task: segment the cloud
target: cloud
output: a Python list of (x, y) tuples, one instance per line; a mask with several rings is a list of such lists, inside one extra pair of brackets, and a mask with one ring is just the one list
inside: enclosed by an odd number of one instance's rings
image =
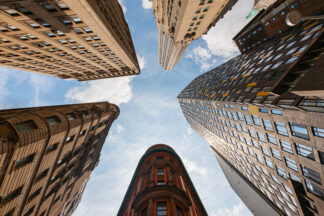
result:
[(7, 86), (8, 79), (8, 75), (6, 71), (1, 70), (0, 88), (0, 108), (4, 108), (8, 107), (6, 105), (6, 101), (5, 99), (7, 95), (8, 97), (9, 92)]
[(210, 215), (213, 216), (252, 216), (251, 212), (248, 209), (244, 204), (242, 201), (238, 204), (233, 206), (231, 209), (227, 208), (221, 208), (216, 210), (216, 212), (214, 212)]
[(151, 2), (148, 0), (142, 0), (142, 7), (145, 9), (151, 9), (152, 7), (152, 2)]
[(125, 131), (125, 129), (122, 125), (118, 124), (117, 123), (117, 127), (116, 132), (111, 131), (108, 136), (108, 140), (111, 141), (115, 141), (119, 136), (121, 134)]
[(231, 58), (239, 54), (239, 51), (232, 39), (250, 20), (247, 20), (246, 17), (252, 9), (254, 2), (253, 0), (243, 0), (238, 2), (233, 6), (232, 10), (227, 12), (223, 19), (219, 20), (215, 27), (211, 28), (207, 34), (202, 36), (204, 42), (204, 46), (198, 46), (193, 48), (193, 54), (187, 56), (188, 58), (192, 58), (195, 62), (201, 66), (201, 70), (207, 70), (216, 63), (215, 57), (219, 57), (227, 59)]
[(46, 101), (42, 101), (41, 98), (41, 94), (47, 93), (51, 91), (54, 84), (53, 83), (51, 77), (50, 77), (43, 75), (36, 74), (32, 74), (31, 73), (29, 82), (32, 87), (33, 87), (34, 91), (34, 97), (31, 105), (34, 106), (43, 106), (47, 104)]
[(127, 9), (125, 5), (124, 0), (118, 0), (118, 1), (120, 4), (122, 8), (124, 13), (126, 13)]
[(144, 69), (145, 65), (145, 59), (143, 55), (142, 57), (139, 55), (137, 55), (138, 60), (140, 68), (140, 69)]
[(205, 176), (207, 173), (207, 169), (202, 167), (198, 165), (194, 161), (186, 159), (186, 158), (181, 157), (184, 164), (188, 172), (191, 173), (195, 172), (202, 176)]
[(82, 83), (80, 87), (76, 87), (69, 89), (65, 96), (66, 99), (72, 102), (79, 102), (83, 103), (88, 102), (109, 101), (110, 103), (114, 103), (117, 105), (129, 102), (132, 97), (132, 89), (131, 85), (132, 77), (127, 76), (127, 77), (112, 78), (100, 80), (90, 81)]

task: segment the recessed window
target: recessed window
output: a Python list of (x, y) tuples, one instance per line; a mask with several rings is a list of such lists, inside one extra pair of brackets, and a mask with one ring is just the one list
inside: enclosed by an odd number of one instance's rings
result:
[(184, 216), (184, 214), (182, 208), (181, 208), (178, 206), (176, 206), (176, 208), (177, 216)]
[(255, 154), (258, 161), (259, 162), (262, 164), (264, 164), (264, 160), (263, 159), (259, 154)]
[(265, 155), (270, 156), (271, 156), (269, 151), (268, 148), (267, 148), (263, 146), (261, 146), (262, 151)]
[(253, 115), (252, 116), (254, 124), (259, 125), (257, 126), (261, 126), (261, 122), (259, 116)]
[(156, 207), (156, 212), (157, 216), (168, 216), (167, 207), (167, 203), (165, 202), (157, 202)]
[(66, 118), (67, 116), (68, 120), (72, 120), (76, 119), (76, 115), (72, 113), (68, 113), (67, 115), (66, 113)]
[(47, 117), (46, 120), (47, 121), (49, 125), (54, 125), (60, 123), (61, 123), (60, 117), (59, 119), (57, 116), (50, 116), (52, 117)]
[(6, 195), (7, 196), (2, 197), (1, 202), (0, 202), (2, 205), (7, 203), (14, 199), (21, 194), (23, 187), (24, 186), (22, 186), (18, 188)]
[(15, 124), (15, 126), (19, 133), (23, 133), (28, 132), (33, 130), (38, 129), (38, 128), (34, 121), (30, 120), (26, 121), (23, 121), (25, 122)]
[(313, 154), (313, 149), (311, 147), (304, 145), (296, 143), (295, 144), (295, 145), (297, 153), (298, 154), (309, 159), (314, 160), (315, 160), (314, 153)]
[(34, 210), (35, 206), (35, 205), (32, 207), (23, 214), (22, 216), (28, 216), (32, 214)]
[(209, 6), (205, 8), (204, 8), (203, 12), (207, 12), (209, 8)]
[(29, 197), (28, 202), (31, 201), (39, 195), (41, 191), (41, 188), (39, 188), (39, 189), (32, 193)]
[(164, 168), (157, 168), (157, 175), (164, 175)]
[(277, 140), (275, 135), (268, 133), (267, 132), (267, 137), (269, 142), (273, 144), (277, 145)]
[(294, 154), (292, 147), (292, 146), (289, 142), (281, 140), (280, 141), (280, 142), (282, 150), (292, 154)]
[(282, 159), (281, 156), (280, 151), (279, 151), (275, 149), (271, 148), (271, 150), (273, 157), (274, 157), (280, 160)]
[(141, 216), (148, 216), (147, 213), (147, 208), (144, 208), (142, 211)]
[(34, 156), (35, 158), (35, 154), (36, 153), (32, 154), (26, 157), (22, 158), (19, 160), (17, 160), (14, 166), (14, 169), (17, 169), (32, 162), (33, 162)]
[(248, 107), (244, 106), (242, 106), (241, 109), (244, 110), (248, 110)]
[(319, 184), (322, 184), (320, 174), (317, 172), (313, 170), (302, 165), (301, 164), (301, 168), (304, 176), (310, 179)]
[(82, 20), (78, 17), (74, 15), (72, 16), (70, 16), (75, 23), (82, 23)]
[(49, 153), (57, 149), (58, 145), (58, 143), (54, 143), (56, 144), (49, 145), (46, 150), (46, 153)]
[(263, 118), (262, 122), (263, 120), (264, 128), (269, 131), (273, 131), (273, 129), (272, 122), (269, 120), (264, 120)]
[(288, 158), (285, 158), (286, 163), (287, 167), (288, 167), (296, 171), (297, 173), (298, 171), (298, 167), (296, 161), (293, 160)]
[(322, 188), (321, 190), (321, 188), (306, 180), (305, 179), (306, 186), (309, 192), (312, 193), (321, 198), (324, 198), (324, 192)]
[(318, 151), (320, 160), (323, 165), (324, 163), (324, 153), (320, 151)]
[(201, 9), (197, 9), (196, 12), (196, 13), (200, 13), (201, 11)]
[(285, 170), (284, 169), (277, 166), (276, 165), (278, 175), (285, 179), (287, 179), (287, 175)]
[(257, 132), (258, 138), (260, 141), (265, 142), (266, 142), (265, 134), (260, 132)]
[(202, 14), (199, 18), (199, 19), (203, 19), (204, 18), (204, 14)]
[(252, 126), (252, 121), (250, 116), (245, 115), (245, 119), (247, 124)]
[(302, 182), (301, 179), (290, 173), (289, 172), (290, 179), (292, 179), (293, 180), (301, 183)]
[(73, 136), (70, 136), (66, 138), (66, 143), (72, 142), (74, 138), (74, 134)]
[(50, 169), (47, 169), (45, 170), (39, 174), (37, 176), (35, 180), (35, 182), (37, 182), (44, 178), (47, 174), (49, 170)]
[(294, 123), (289, 123), (291, 129), (292, 135), (297, 137), (309, 140), (309, 137), (307, 127), (305, 125)]
[(197, 16), (195, 16), (194, 15), (193, 20), (197, 20)]
[(324, 138), (324, 129), (322, 128), (312, 127), (313, 134), (316, 136)]
[(286, 124), (284, 123), (278, 122), (274, 122), (278, 135), (279, 134), (286, 136), (288, 136), (288, 132), (286, 126)]
[(271, 113), (277, 115), (282, 115), (283, 114), (281, 110), (273, 110), (275, 109), (271, 110)]

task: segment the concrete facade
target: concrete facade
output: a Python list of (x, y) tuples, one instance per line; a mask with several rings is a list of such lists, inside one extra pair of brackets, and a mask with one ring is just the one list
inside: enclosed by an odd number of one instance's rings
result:
[(64, 79), (75, 79), (82, 81), (139, 74), (140, 70), (131, 36), (122, 9), (117, 0), (110, 0), (109, 2), (104, 0), (71, 0), (67, 1), (59, 0), (40, 1), (24, 0), (7, 0), (0, 2), (0, 18), (1, 22), (0, 31), (0, 64), (4, 66), (58, 77)]
[(117, 216), (199, 216), (208, 216), (201, 201), (180, 158), (173, 149), (166, 145), (159, 144), (151, 147), (147, 150), (140, 160), (118, 213)]
[[(192, 41), (199, 39), (202, 35), (207, 33), (210, 28), (216, 24), (218, 20), (222, 18), (232, 7), (238, 0), (199, 0), (201, 1), (193, 0), (179, 0), (171, 1), (149, 0), (153, 2), (153, 10), (156, 20), (156, 24), (159, 30), (159, 64), (167, 70), (172, 70), (174, 66), (178, 63), (184, 54), (184, 53)], [(164, 39), (168, 37), (168, 41)]]
[(19, 109), (0, 111), (0, 215), (11, 216), (48, 216), (57, 215), (64, 216), (71, 215), (78, 204), (92, 171), (98, 164), (101, 150), (111, 124), (119, 116), (119, 107), (105, 102), (95, 103)]
[[(185, 117), (194, 129), (209, 142), (213, 149), (234, 167), (254, 188), (271, 202), (271, 208), (277, 208), (276, 211), (283, 215), (324, 215), (324, 190), (323, 186), (324, 172), (324, 150), (323, 146), (324, 138), (324, 103), (322, 93), (316, 83), (323, 80), (323, 52), (323, 21), (308, 21), (273, 37), (265, 42), (196, 78), (179, 94), (178, 99)], [(302, 86), (307, 86), (307, 95), (303, 95)], [(312, 77), (311, 73), (315, 70), (322, 74)], [(304, 76), (312, 79), (303, 85)], [(315, 84), (312, 90), (310, 81)]]

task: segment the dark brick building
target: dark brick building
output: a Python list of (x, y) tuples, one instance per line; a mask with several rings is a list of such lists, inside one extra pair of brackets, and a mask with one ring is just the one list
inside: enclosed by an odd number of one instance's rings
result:
[[(323, 58), (324, 37), (323, 32), (323, 20), (303, 22), (297, 26), (272, 35), (271, 38), (245, 51), (240, 55), (196, 78), (179, 94), (178, 98), (183, 112), (187, 120), (196, 131), (209, 142), (218, 159), (227, 167), (231, 167), (240, 179), (244, 181), (265, 200), (271, 208), (280, 215), (324, 215), (324, 189), (323, 185), (324, 175), (324, 100), (323, 83), (324, 79)], [(306, 12), (310, 1), (283, 1), (287, 3), (297, 5), (302, 11), (304, 3)], [(247, 196), (241, 196), (243, 200), (251, 211), (256, 210), (255, 205)], [(313, 6), (315, 10), (323, 9), (323, 1), (318, 1)]]
[(112, 122), (119, 116), (119, 107), (106, 102), (98, 103), (81, 104), (58, 106), (5, 110), (0, 111), (0, 215), (11, 216), (62, 216), (71, 215), (78, 204), (92, 171), (98, 164), (101, 150)]
[(147, 150), (140, 160), (132, 179), (121, 206), (117, 215), (120, 216), (203, 216), (208, 216), (201, 201), (180, 158), (173, 149), (166, 145), (159, 144), (151, 147)]

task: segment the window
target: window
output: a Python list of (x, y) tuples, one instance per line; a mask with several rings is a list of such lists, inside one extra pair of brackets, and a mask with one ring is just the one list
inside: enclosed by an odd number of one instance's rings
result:
[(258, 137), (260, 141), (265, 142), (266, 142), (265, 134), (260, 132), (257, 132)]
[(27, 121), (23, 121), (25, 122), (15, 124), (15, 126), (19, 133), (23, 133), (31, 131), (35, 129), (38, 129), (37, 125), (33, 122), (35, 121), (29, 120)]
[(294, 160), (287, 158), (285, 158), (286, 163), (287, 167), (288, 167), (296, 171), (297, 172), (298, 172), (298, 168), (297, 164)]
[(287, 179), (287, 175), (285, 170), (277, 166), (276, 165), (278, 175), (285, 179)]
[(290, 173), (289, 172), (290, 179), (291, 179), (295, 181), (297, 181), (301, 183), (301, 179)]
[(268, 113), (268, 110), (263, 108), (259, 108), (259, 111), (262, 113)]
[(271, 110), (271, 113), (277, 115), (282, 115), (283, 114), (281, 110)]
[(272, 159), (270, 159), (266, 157), (264, 158), (265, 160), (265, 162), (267, 166), (273, 169), (274, 167), (273, 168), (273, 164), (271, 160)]
[(41, 191), (41, 188), (39, 188), (39, 189), (32, 193), (29, 197), (28, 201), (31, 201), (39, 195)]
[(183, 211), (179, 206), (176, 206), (176, 210), (177, 214), (176, 216), (184, 216)]
[(142, 211), (141, 216), (148, 216), (147, 213), (147, 208), (144, 208)]
[(252, 115), (253, 121), (255, 125), (261, 126), (261, 122), (259, 117), (255, 115)]
[(1, 206), (2, 205), (9, 202), (14, 199), (21, 194), (23, 187), (24, 186), (22, 186), (18, 188), (8, 194), (2, 198), (0, 204), (1, 202)]
[(272, 134), (267, 133), (267, 137), (269, 142), (273, 144), (277, 145), (277, 141), (276, 136), (275, 136)]
[(14, 166), (14, 169), (17, 169), (23, 166), (28, 164), (29, 163), (33, 162), (34, 156), (35, 158), (35, 154), (36, 153), (32, 154), (17, 161), (16, 162)]
[(197, 20), (197, 16), (195, 16), (194, 15), (193, 20)]
[(268, 155), (266, 156), (271, 156), (269, 151), (268, 148), (267, 148), (263, 146), (261, 146), (261, 147), (263, 154)]
[(74, 138), (74, 134), (73, 136), (70, 136), (66, 138), (66, 143), (72, 142)]
[(273, 131), (273, 129), (272, 122), (269, 120), (264, 120), (263, 118), (262, 122), (263, 120), (264, 128), (269, 131)]
[(199, 18), (199, 19), (203, 19), (204, 18), (204, 14), (202, 14)]
[(271, 150), (273, 157), (277, 158), (277, 159), (281, 160), (281, 156), (280, 151), (279, 151), (275, 149), (271, 148)]
[(312, 127), (313, 134), (316, 136), (323, 137), (324, 139), (324, 129), (320, 128)]
[(166, 202), (157, 202), (156, 206), (156, 210), (157, 216), (167, 216), (168, 214), (167, 210), (167, 206)]
[(245, 118), (247, 124), (252, 126), (252, 121), (250, 117), (246, 115)]
[(76, 119), (76, 118), (75, 114), (71, 113), (67, 113), (69, 114), (66, 114), (66, 117), (69, 119), (67, 120), (72, 120)]
[(324, 198), (324, 192), (322, 188), (321, 190), (321, 188), (306, 180), (305, 179), (306, 186), (309, 192), (314, 194), (319, 197)]
[(281, 183), (277, 178), (275, 175), (271, 174), (272, 179), (278, 184), (281, 185)]
[(82, 20), (78, 17), (74, 15), (72, 16), (70, 16), (75, 23), (82, 23)]
[(252, 139), (253, 146), (256, 148), (259, 148), (259, 145), (257, 141)]
[(324, 153), (320, 151), (318, 151), (320, 160), (323, 165), (324, 163)]
[(239, 120), (244, 121), (244, 120), (243, 116), (241, 112), (236, 113), (238, 114), (238, 116)]
[(37, 176), (35, 180), (35, 182), (36, 182), (44, 178), (47, 174), (49, 170), (50, 169), (47, 169), (45, 170), (39, 174)]
[(289, 142), (281, 140), (280, 141), (282, 150), (292, 154), (294, 154), (292, 147), (292, 146)]
[(254, 130), (249, 129), (249, 133), (251, 137), (256, 138), (256, 134)]
[(80, 136), (82, 136), (86, 134), (86, 130), (84, 130), (80, 132)]
[(201, 9), (197, 9), (196, 12), (196, 13), (200, 13), (201, 11)]
[(307, 127), (305, 125), (294, 123), (289, 123), (291, 129), (292, 135), (297, 137), (309, 140), (309, 136), (308, 134)]
[(157, 168), (157, 175), (164, 175), (164, 168)]
[(315, 159), (314, 155), (313, 150), (312, 148), (301, 144), (295, 143), (295, 145), (297, 153), (298, 154), (309, 159), (314, 160), (315, 160)]
[(264, 164), (264, 160), (263, 159), (260, 155), (256, 154), (255, 154), (257, 158), (258, 162), (261, 162), (259, 163)]
[(310, 179), (319, 184), (322, 184), (321, 180), (320, 175), (319, 173), (313, 170), (302, 165), (301, 164), (301, 168), (304, 176)]
[(49, 125), (54, 125), (62, 122), (61, 121), (57, 116), (50, 116), (52, 117), (47, 117), (46, 120), (47, 121)]
[(278, 122), (274, 122), (278, 135), (279, 134), (283, 135), (288, 136), (288, 132), (286, 126), (286, 124), (284, 123)]
[(28, 216), (32, 214), (34, 210), (35, 206), (35, 205), (32, 207), (23, 214), (22, 216)]
[(56, 144), (49, 145), (46, 150), (46, 154), (51, 152), (57, 149), (58, 145), (58, 143), (54, 143)]

